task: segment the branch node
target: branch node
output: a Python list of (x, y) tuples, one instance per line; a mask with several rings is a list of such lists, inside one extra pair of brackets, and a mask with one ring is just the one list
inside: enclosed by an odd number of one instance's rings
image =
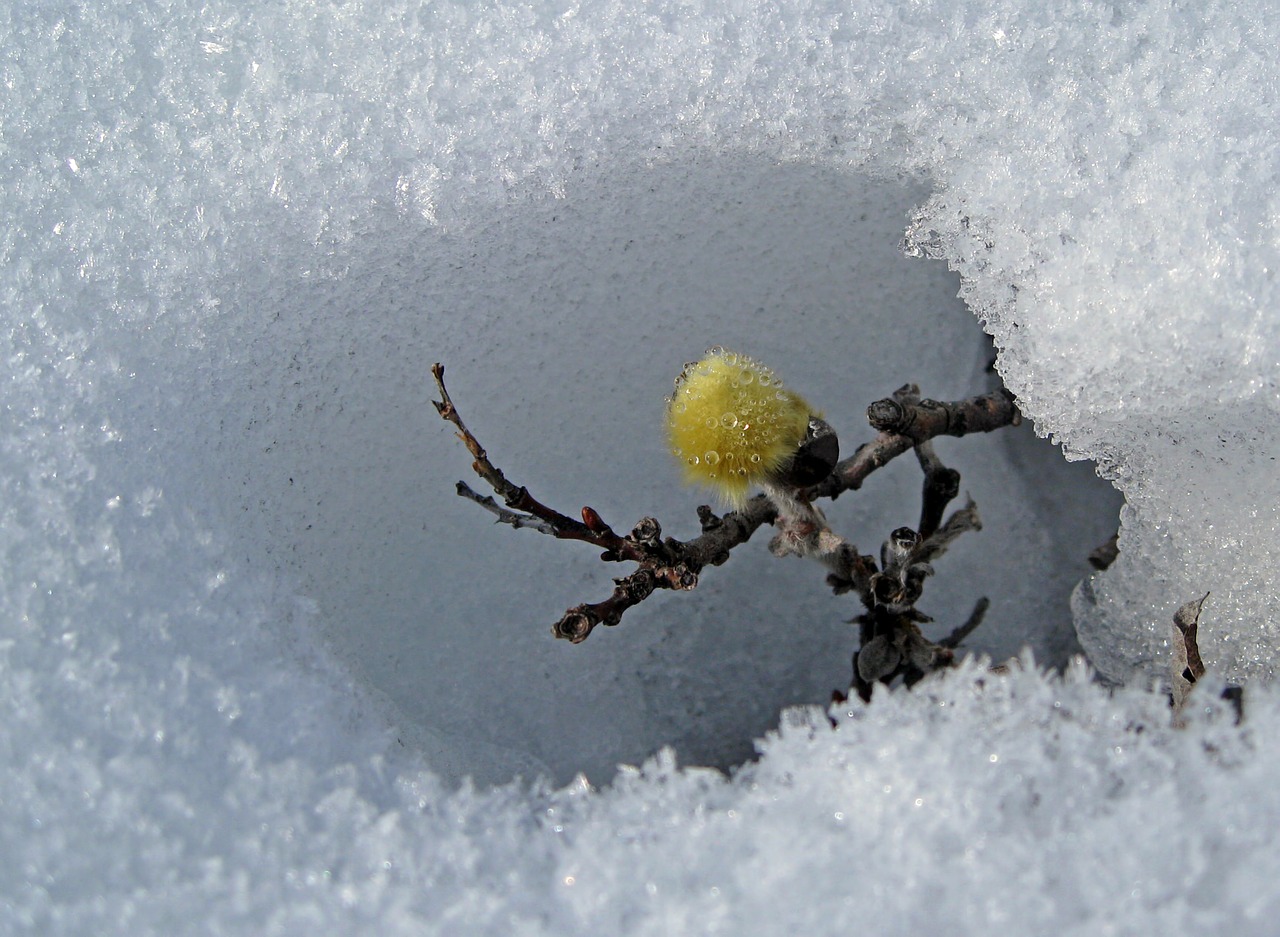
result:
[(697, 512), (702, 532), (707, 533), (715, 530), (722, 526), (723, 522), (720, 516), (716, 515), (708, 505), (698, 505)]
[(633, 529), (629, 539), (644, 546), (657, 546), (660, 542), (662, 530), (660, 525), (656, 518), (646, 516), (641, 519)]

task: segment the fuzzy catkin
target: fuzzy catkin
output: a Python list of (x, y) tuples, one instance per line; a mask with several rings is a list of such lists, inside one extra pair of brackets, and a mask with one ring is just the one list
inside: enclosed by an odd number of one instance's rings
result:
[(701, 360), (687, 366), (678, 379), (667, 409), (667, 436), (672, 454), (681, 465), (686, 481), (710, 487), (729, 505), (740, 507), (751, 488), (784, 468), (805, 436), (812, 408), (800, 395), (785, 387), (770, 369), (750, 357), (715, 347)]

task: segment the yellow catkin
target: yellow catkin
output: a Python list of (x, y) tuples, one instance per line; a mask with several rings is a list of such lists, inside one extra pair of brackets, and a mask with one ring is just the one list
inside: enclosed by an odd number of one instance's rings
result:
[(688, 365), (678, 379), (667, 409), (667, 432), (671, 453), (681, 465), (686, 481), (711, 487), (727, 503), (738, 508), (745, 501), (750, 488), (785, 466), (804, 437), (812, 409), (800, 395), (784, 387), (768, 368), (749, 357), (715, 347), (701, 361)]

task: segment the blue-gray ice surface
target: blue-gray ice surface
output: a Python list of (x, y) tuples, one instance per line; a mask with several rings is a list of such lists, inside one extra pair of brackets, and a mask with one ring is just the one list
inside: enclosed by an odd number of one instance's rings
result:
[[(450, 934), (777, 933), (858, 928), (884, 933), (1272, 932), (1276, 906), (1280, 698), (1264, 684), (1276, 662), (1280, 321), (1277, 317), (1279, 16), (1266, 4), (800, 3), (157, 3), (14, 4), (0, 13), (0, 349), (7, 367), (0, 420), (0, 844), (0, 933)], [(812, 705), (847, 682), (851, 609), (805, 563), (777, 561), (751, 543), (689, 596), (662, 595), (578, 648), (550, 640), (548, 626), (568, 605), (604, 597), (610, 569), (569, 545), (502, 528), (451, 493), (470, 461), (432, 411), (429, 364), (445, 361), (455, 399), (501, 466), (563, 511), (590, 503), (619, 528), (653, 512), (679, 537), (694, 534), (696, 494), (680, 489), (658, 434), (663, 396), (681, 363), (716, 343), (757, 355), (823, 409), (849, 446), (867, 438), (859, 412), (909, 379), (939, 399), (985, 391), (987, 345), (973, 314), (999, 347), (998, 369), (1036, 430), (1099, 468), (1124, 496), (1119, 561), (1081, 586), (1082, 554), (1114, 530), (1117, 501), (1085, 465), (1015, 433), (938, 443), (981, 508), (986, 526), (942, 559), (920, 605), (948, 629), (985, 593), (994, 605), (974, 647), (1000, 660), (1029, 643), (1041, 663), (1063, 663), (1078, 645), (1118, 691), (1107, 693), (1080, 664), (1053, 678), (1026, 662), (1001, 676), (972, 663), (941, 681), (828, 715)], [(833, 525), (870, 552), (892, 527), (913, 523), (920, 476), (904, 459), (831, 507)], [(1149, 681), (1166, 670), (1173, 610), (1207, 591), (1202, 648), (1214, 674), (1177, 731)], [(1223, 680), (1250, 680), (1245, 726), (1211, 692)], [(760, 757), (730, 775), (692, 765), (740, 763), (757, 737)]]

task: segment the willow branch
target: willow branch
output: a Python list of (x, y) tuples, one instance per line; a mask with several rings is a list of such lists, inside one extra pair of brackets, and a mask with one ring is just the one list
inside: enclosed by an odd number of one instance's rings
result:
[[(433, 402), (440, 416), (455, 426), (456, 434), (474, 458), (472, 467), (501, 500), (481, 495), (459, 481), (458, 493), (494, 514), (499, 522), (568, 540), (578, 540), (603, 549), (601, 560), (636, 562), (637, 570), (614, 581), (614, 590), (604, 601), (573, 606), (553, 627), (553, 634), (578, 644), (598, 625), (618, 625), (623, 613), (659, 589), (688, 590), (695, 587), (703, 569), (725, 563), (734, 548), (748, 541), (763, 524), (775, 524), (786, 550), (820, 558), (830, 571), (828, 582), (836, 592), (856, 591), (869, 608), (877, 604), (900, 615), (911, 614), (925, 577), (932, 572), (927, 561), (941, 555), (956, 535), (981, 525), (971, 503), (940, 524), (945, 508), (958, 492), (959, 474), (943, 465), (929, 442), (934, 436), (986, 432), (1021, 420), (1009, 394), (998, 392), (951, 403), (921, 399), (918, 387), (909, 384), (868, 408), (868, 419), (880, 435), (838, 465), (830, 478), (811, 489), (757, 495), (738, 510), (719, 516), (706, 506), (698, 507), (701, 535), (687, 542), (663, 537), (657, 519), (644, 517), (626, 537), (620, 536), (590, 507), (582, 507), (580, 522), (543, 504), (524, 487), (509, 481), (464, 422), (445, 385), (442, 364), (431, 368), (441, 399)], [(821, 512), (812, 506), (812, 499), (856, 489), (870, 472), (914, 447), (925, 475), (920, 531), (911, 533), (910, 560), (900, 569), (892, 563), (891, 576), (877, 569), (874, 557), (859, 555), (856, 547), (831, 533)]]
[(955, 649), (981, 624), (990, 605), (990, 601), (986, 596), (979, 599), (966, 622), (957, 628), (938, 644), (944, 648)]
[[(514, 523), (515, 517), (499, 513), (499, 520), (517, 527), (527, 526), (560, 539), (580, 540), (605, 549), (616, 559), (641, 560), (644, 555), (633, 542), (616, 534), (600, 517), (594, 509), (587, 507), (582, 508), (582, 521), (577, 521), (546, 506), (531, 495), (527, 488), (513, 484), (489, 459), (486, 451), (477, 438), (465, 425), (444, 383), (444, 367), (438, 362), (430, 368), (442, 400), (432, 402), (441, 417), (456, 427), (456, 435), (473, 456), (472, 470), (491, 486), (507, 508), (541, 520), (545, 524)], [(457, 493), (493, 510), (497, 505), (489, 506), (461, 482)]]
[(1021, 423), (1021, 416), (1011, 394), (1005, 389), (957, 401), (945, 403), (928, 399), (910, 399), (919, 392), (914, 385), (906, 385), (893, 396), (874, 403), (867, 410), (869, 424), (879, 432), (876, 438), (858, 448), (852, 456), (838, 463), (831, 476), (808, 491), (811, 498), (830, 497), (834, 499), (845, 491), (858, 489), (870, 474), (901, 454), (941, 435), (962, 436), (978, 432), (986, 432)]
[(457, 494), (475, 503), (496, 516), (497, 522), (507, 524), (516, 529), (531, 528), (541, 533), (554, 536), (556, 532), (553, 525), (530, 515), (511, 510), (502, 506), (491, 496), (483, 496), (476, 492), (463, 481), (459, 481), (456, 486)]

